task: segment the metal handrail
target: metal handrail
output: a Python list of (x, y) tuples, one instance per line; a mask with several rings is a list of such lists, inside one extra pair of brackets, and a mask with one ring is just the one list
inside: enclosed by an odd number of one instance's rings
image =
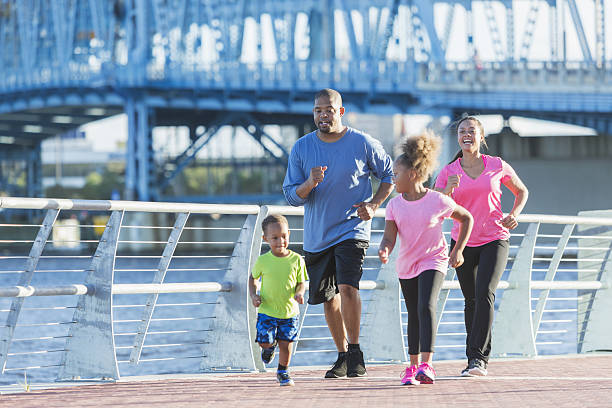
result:
[[(79, 296), (76, 307), (18, 308), (26, 314), (38, 309), (58, 314), (44, 324), (28, 319), (20, 322), (13, 306), (1, 308), (14, 319), (6, 323), (10, 330), (43, 327), (47, 330), (64, 327), (70, 332), (41, 336), (25, 333), (0, 339), (0, 359), (9, 357), (17, 363), (3, 369), (7, 372), (16, 372), (15, 365), (46, 368), (60, 366), (59, 378), (70, 378), (74, 376), (119, 378), (118, 363), (122, 372), (132, 369), (139, 362), (150, 363), (182, 359), (195, 360), (200, 353), (202, 369), (231, 368), (264, 370), (253, 337), (255, 311), (248, 298), (246, 276), (261, 249), (261, 221), (269, 212), (299, 217), (304, 215), (303, 207), (159, 203), (1, 197), (0, 208), (47, 210), (47, 215), (42, 223), (27, 224), (39, 228), (39, 238), (5, 240), (4, 245), (30, 243), (33, 249), (29, 256), (4, 256), (11, 266), (3, 271), (3, 277), (12, 274), (21, 280), (16, 286), (0, 287), (0, 298), (12, 298), (14, 302), (29, 297)], [(612, 218), (526, 214), (519, 216), (519, 222), (528, 225), (527, 230), (512, 235), (510, 264), (497, 288), (503, 291), (494, 327), (494, 355), (536, 355), (538, 347), (559, 342), (560, 333), (572, 332), (556, 325), (588, 319), (577, 331), (579, 347), (586, 350), (598, 347), (612, 336), (600, 334), (608, 327), (596, 324), (603, 319), (598, 315), (610, 294), (610, 261), (604, 245), (611, 240), (600, 232), (612, 225)], [(369, 359), (398, 361), (405, 358), (405, 318), (396, 273), (391, 264), (381, 266), (375, 254), (368, 254), (360, 289), (368, 290), (364, 298), (362, 345)], [(56, 245), (49, 235), (61, 210), (83, 210), (105, 212), (111, 214), (94, 256), (78, 254), (60, 255), (43, 252), (44, 244)], [(443, 282), (438, 317), (442, 350), (458, 350), (465, 346), (462, 328), (461, 310), (445, 310), (445, 302), (462, 302), (463, 298), (449, 293), (460, 289), (459, 281), (450, 279), (454, 271), (450, 269), (447, 279)], [(330, 337), (315, 330), (325, 330), (322, 310), (304, 305), (300, 321), (300, 340), (298, 354), (308, 356), (335, 351)], [(45, 286), (29, 283), (34, 272), (67, 272), (59, 267), (37, 269), (36, 262), (64, 262), (68, 259), (91, 265), (70, 265), (70, 271), (87, 275), (85, 282)], [(191, 214), (244, 215), (244, 226), (228, 228), (185, 224)], [(157, 225), (122, 225), (122, 219), (125, 212), (175, 213), (175, 226)], [(233, 245), (233, 254), (205, 253), (174, 255), (174, 248), (181, 243), (205, 244), (215, 252), (221, 242)], [(22, 362), (19, 358), (45, 348), (64, 351), (61, 364)], [(577, 302), (579, 296), (565, 294), (549, 297), (551, 291), (579, 290), (595, 299), (586, 307), (556, 303), (558, 309), (546, 308), (546, 302), (561, 299)], [(211, 270), (213, 274), (204, 275), (210, 282), (164, 283), (165, 272), (180, 274), (189, 271)], [(206, 236), (208, 232), (180, 241), (181, 230), (239, 231), (236, 240)], [(136, 251), (141, 247), (156, 248), (165, 243), (164, 254), (115, 252), (118, 245), (131, 245)], [(206, 297), (185, 299), (187, 307), (171, 300), (157, 305), (157, 296), (170, 293)], [(538, 234), (539, 225), (566, 225), (563, 233)], [(146, 336), (160, 333), (184, 337), (146, 344)], [(92, 332), (99, 336), (100, 352), (93, 356), (87, 352)], [(130, 272), (145, 278), (159, 276), (150, 282), (124, 283)], [(572, 272), (577, 280), (554, 280), (556, 272)], [(167, 344), (181, 344), (179, 354), (163, 355)], [(531, 273), (546, 273), (544, 280), (531, 280)], [(119, 231), (125, 228), (130, 237), (119, 239)], [(379, 207), (374, 216), (384, 217), (385, 209)], [(9, 352), (6, 346), (17, 342), (19, 347)], [(129, 304), (113, 304), (114, 300), (128, 299)], [(164, 306), (159, 315), (152, 315), (156, 306)], [(584, 227), (573, 236), (573, 228), (576, 224)], [(192, 350), (195, 344), (203, 345), (199, 353)], [(294, 241), (291, 248), (299, 248), (302, 242)], [(171, 261), (192, 263), (170, 266)], [(84, 372), (84, 364), (96, 370)], [(534, 260), (551, 266), (533, 265)], [(292, 231), (304, 231), (298, 224)], [(547, 242), (535, 245), (539, 237)], [(202, 275), (186, 275), (188, 280)], [(45, 342), (34, 346), (37, 339)], [(140, 359), (140, 351), (147, 354)], [(64, 313), (75, 313), (72, 318)]]

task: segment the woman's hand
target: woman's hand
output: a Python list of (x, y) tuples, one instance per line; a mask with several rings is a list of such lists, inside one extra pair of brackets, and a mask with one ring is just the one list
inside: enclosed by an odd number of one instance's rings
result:
[(510, 229), (514, 229), (518, 226), (518, 222), (514, 216), (510, 214), (509, 215), (502, 219), (501, 223), (503, 227)]

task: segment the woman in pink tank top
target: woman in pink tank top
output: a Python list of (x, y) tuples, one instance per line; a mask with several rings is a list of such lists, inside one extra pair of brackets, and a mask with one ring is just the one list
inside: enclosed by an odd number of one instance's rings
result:
[[(395, 161), (393, 171), (396, 191), (400, 194), (393, 198), (386, 207), (384, 235), (379, 247), (379, 258), (386, 263), (399, 235), (401, 244), (396, 262), (396, 268), (408, 314), (408, 324), (407, 329), (410, 364), (406, 369), (402, 378), (402, 384), (407, 385), (423, 383), (432, 384), (435, 379), (435, 372), (431, 364), (436, 331), (435, 321), (437, 300), (449, 263), (455, 268), (463, 262), (462, 251), (466, 244), (472, 227), (472, 217), (469, 212), (444, 194), (425, 188), (423, 184), (436, 166), (441, 139), (428, 132), (419, 136), (408, 138), (402, 146), (403, 153)], [(445, 218), (451, 218), (460, 224), (457, 244), (449, 256), (441, 224)]]
[[(468, 116), (459, 120), (457, 127), (458, 142), (461, 149), (453, 160), (443, 168), (437, 178), (435, 189), (453, 198), (456, 203), (466, 208), (474, 217), (474, 226), (464, 252), (464, 264), (456, 268), (457, 275), (465, 301), (466, 353), (469, 363), (460, 375), (465, 376), (486, 375), (491, 346), (491, 333), (494, 311), (495, 291), (507, 263), (509, 244), (510, 230), (516, 228), (518, 224), (516, 219), (525, 205), (528, 195), (528, 190), (512, 168), (502, 158), (481, 154), (480, 145), (486, 145), (483, 126), (477, 118)], [(513, 209), (505, 217), (501, 209), (502, 183), (515, 195)], [(457, 240), (459, 227), (455, 222), (451, 234), (451, 251)]]

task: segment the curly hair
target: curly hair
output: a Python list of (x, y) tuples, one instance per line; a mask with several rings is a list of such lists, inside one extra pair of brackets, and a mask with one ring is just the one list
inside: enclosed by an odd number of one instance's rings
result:
[(409, 137), (402, 143), (401, 148), (402, 154), (395, 160), (400, 164), (415, 171), (418, 177), (419, 181), (425, 181), (434, 171), (438, 164), (438, 157), (443, 139), (428, 130), (418, 135)]
[(269, 225), (276, 224), (283, 224), (288, 226), (288, 222), (286, 218), (282, 215), (278, 214), (273, 214), (275, 215), (269, 215), (263, 220), (262, 225), (262, 230), (264, 234), (264, 236), (267, 232), (267, 228)]

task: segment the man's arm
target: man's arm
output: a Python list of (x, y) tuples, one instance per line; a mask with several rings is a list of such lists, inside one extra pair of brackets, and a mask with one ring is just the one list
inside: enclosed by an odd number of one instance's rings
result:
[(381, 182), (377, 191), (372, 199), (368, 202), (362, 202), (354, 205), (354, 207), (358, 207), (357, 214), (362, 220), (366, 221), (371, 219), (376, 211), (382, 204), (385, 200), (391, 193), (394, 185), (391, 183)]

